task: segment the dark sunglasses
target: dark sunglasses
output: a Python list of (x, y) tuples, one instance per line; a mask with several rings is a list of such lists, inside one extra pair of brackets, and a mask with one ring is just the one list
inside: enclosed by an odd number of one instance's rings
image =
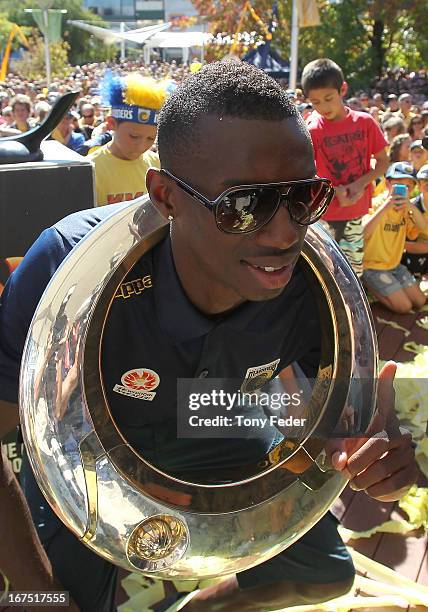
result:
[(211, 201), (182, 180), (175, 176), (167, 170), (161, 169), (163, 173), (169, 177), (184, 191), (214, 213), (215, 218), (218, 229), (226, 233), (238, 234), (255, 232), (267, 224), (274, 216), (278, 210), (281, 203), (285, 204), (293, 221), (302, 226), (307, 226), (319, 220), (334, 197), (334, 189), (329, 179), (317, 178), (277, 183), (242, 185), (231, 187), (220, 194), (215, 200)]

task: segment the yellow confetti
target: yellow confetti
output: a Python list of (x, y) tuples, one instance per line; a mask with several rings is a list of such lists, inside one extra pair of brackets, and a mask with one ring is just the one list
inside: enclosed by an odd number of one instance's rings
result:
[(410, 335), (411, 332), (406, 328), (398, 324), (397, 322), (384, 319), (377, 317), (377, 322), (382, 323), (400, 331), (404, 331), (403, 332), (406, 337)]
[(378, 581), (403, 589), (409, 589), (409, 591), (420, 598), (422, 602), (420, 605), (428, 605), (428, 588), (420, 584), (416, 583), (410, 579), (403, 576), (397, 572), (381, 564), (350, 548), (349, 551), (350, 552), (355, 566), (358, 571), (364, 574), (368, 573), (370, 577)]
[(3, 581), (4, 587), (4, 591), (0, 593), (0, 602), (2, 601), (6, 601), (9, 592), (10, 584), (10, 583), (6, 575), (0, 570), (0, 576)]
[(404, 510), (408, 516), (410, 523), (416, 527), (423, 527), (428, 533), (428, 488), (424, 488), (413, 486), (409, 491), (399, 502), (400, 508)]
[(415, 342), (408, 342), (403, 345), (403, 349), (410, 352), (419, 353), (423, 352), (425, 348), (428, 348), (426, 346), (422, 344), (418, 344)]
[(339, 527), (339, 530), (342, 537), (345, 541), (363, 538), (369, 538), (377, 533), (383, 533), (406, 534), (415, 530), (415, 526), (410, 522), (402, 520), (389, 520), (368, 530), (362, 531), (354, 531), (343, 527)]
[(428, 330), (428, 316), (426, 316), (416, 321), (416, 325), (417, 325), (423, 329)]

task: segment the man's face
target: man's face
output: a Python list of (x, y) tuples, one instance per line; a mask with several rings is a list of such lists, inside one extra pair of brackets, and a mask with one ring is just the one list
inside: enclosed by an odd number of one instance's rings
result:
[(138, 158), (154, 144), (156, 137), (157, 130), (156, 126), (139, 124), (132, 122), (125, 121), (118, 123), (112, 119), (114, 132), (114, 140), (115, 148), (119, 149), (121, 159), (134, 160)]
[(73, 130), (73, 122), (72, 118), (65, 116), (58, 125), (58, 128), (64, 137), (68, 137), (71, 133)]
[(410, 96), (406, 96), (405, 98), (400, 100), (399, 102), (399, 106), (402, 113), (405, 114), (409, 113), (412, 105), (412, 99)]
[(398, 161), (409, 161), (411, 138), (409, 137), (404, 140), (400, 146), (398, 154)]
[(84, 105), (82, 108), (82, 120), (84, 125), (93, 125), (94, 121), (94, 108), (91, 106)]
[(418, 170), (425, 164), (428, 162), (428, 151), (421, 147), (416, 147), (410, 150), (410, 159), (413, 166)]
[(418, 182), (419, 189), (421, 193), (422, 193), (424, 197), (424, 201), (428, 201), (428, 179), (420, 179)]
[[(226, 234), (217, 228), (213, 213), (182, 190), (170, 178), (171, 196), (175, 209), (172, 238), (174, 256), (178, 257), (184, 268), (194, 270), (194, 281), (208, 286), (218, 303), (238, 303), (244, 300), (266, 300), (278, 296), (289, 281), (304, 240), (306, 229), (292, 221), (285, 206), (281, 206), (269, 223), (254, 233), (238, 235)], [(238, 185), (287, 181), (311, 178), (316, 175), (312, 147), (304, 130), (296, 118), (278, 121), (251, 120), (229, 117), (207, 116), (199, 126), (195, 146), (188, 159), (182, 159), (170, 170), (212, 201), (227, 188)], [(275, 272), (264, 271), (266, 267), (275, 268)]]
[(397, 111), (399, 108), (398, 100), (394, 98), (393, 99), (389, 99), (388, 102), (389, 109), (393, 112)]
[(333, 121), (342, 119), (345, 113), (342, 98), (342, 91), (340, 92), (336, 89), (332, 87), (324, 87), (326, 88), (312, 89), (308, 92), (308, 98), (317, 112), (328, 120)]
[(15, 121), (19, 123), (24, 123), (28, 120), (30, 113), (30, 112), (26, 104), (16, 103), (13, 110), (13, 113)]
[(382, 108), (383, 104), (383, 100), (381, 94), (375, 94), (373, 98), (374, 104), (380, 109)]

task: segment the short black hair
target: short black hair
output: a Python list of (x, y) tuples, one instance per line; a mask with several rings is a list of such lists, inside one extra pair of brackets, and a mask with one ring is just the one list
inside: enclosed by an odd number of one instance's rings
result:
[(344, 81), (344, 76), (341, 68), (333, 61), (327, 58), (321, 58), (308, 63), (303, 70), (301, 81), (303, 90), (306, 96), (309, 96), (310, 91), (315, 89), (332, 88), (336, 89), (339, 92)]
[(279, 121), (292, 117), (301, 121), (297, 108), (280, 85), (261, 70), (247, 63), (232, 59), (228, 59), (207, 64), (197, 73), (187, 78), (169, 97), (161, 110), (158, 122), (158, 149), (162, 167), (171, 169), (175, 163), (188, 157), (201, 119), (207, 115), (235, 117), (258, 120)]

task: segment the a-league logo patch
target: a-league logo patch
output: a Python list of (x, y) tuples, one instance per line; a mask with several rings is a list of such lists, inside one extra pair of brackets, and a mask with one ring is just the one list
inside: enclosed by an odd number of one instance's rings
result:
[(157, 393), (153, 391), (159, 386), (160, 378), (158, 374), (152, 370), (145, 368), (137, 368), (126, 372), (121, 377), (122, 385), (116, 384), (113, 389), (117, 393), (128, 396), (133, 398), (151, 401)]
[(244, 381), (241, 387), (241, 393), (249, 393), (253, 392), (264, 385), (267, 381), (271, 379), (281, 359), (278, 359), (267, 364), (252, 367), (247, 369)]

